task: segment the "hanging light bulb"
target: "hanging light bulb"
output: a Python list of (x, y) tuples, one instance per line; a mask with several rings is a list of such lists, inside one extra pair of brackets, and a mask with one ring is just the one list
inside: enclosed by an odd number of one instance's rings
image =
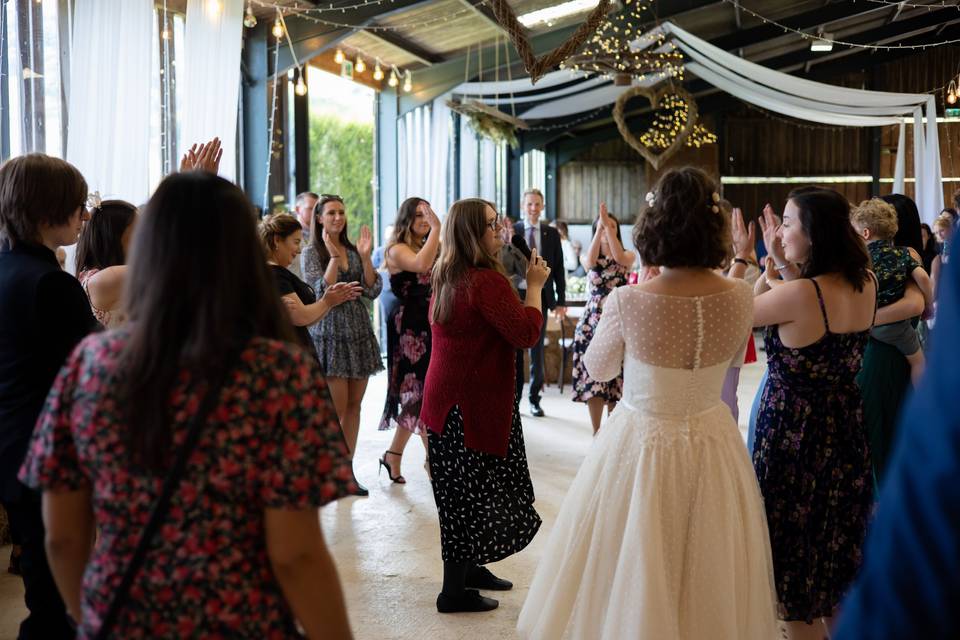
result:
[(302, 75), (297, 81), (295, 87), (295, 91), (296, 95), (301, 96), (305, 96), (307, 93), (307, 86), (303, 79)]
[(257, 19), (253, 12), (251, 3), (249, 1), (246, 8), (244, 19), (243, 18), (243, 23), (246, 28), (254, 28), (257, 24)]
[(411, 92), (413, 87), (412, 84), (412, 74), (410, 70), (407, 70), (405, 74), (405, 78), (404, 82), (403, 87), (404, 92)]
[(374, 67), (373, 77), (375, 81), (382, 81), (384, 77), (384, 74), (381, 68), (379, 59), (377, 59), (375, 63), (375, 69)]
[(170, 32), (168, 28), (164, 27), (164, 28), (161, 32), (161, 38), (165, 40), (169, 40), (170, 38)]
[(391, 87), (396, 87), (399, 83), (397, 75), (395, 70), (396, 69), (392, 70), (387, 84)]
[(342, 50), (338, 48), (336, 51), (334, 58), (335, 63), (342, 64), (345, 60), (345, 56)]
[(366, 70), (366, 66), (364, 61), (362, 57), (358, 55), (356, 61), (354, 68), (356, 73), (362, 73)]
[(958, 98), (957, 93), (957, 85), (955, 81), (951, 80), (948, 87), (946, 98), (946, 102), (952, 105), (956, 103)]
[(220, 0), (207, 0), (206, 4), (207, 12), (210, 17), (216, 17), (220, 14), (222, 7)]
[(271, 31), (273, 36), (278, 39), (282, 38), (284, 34), (283, 26), (278, 15), (275, 21)]

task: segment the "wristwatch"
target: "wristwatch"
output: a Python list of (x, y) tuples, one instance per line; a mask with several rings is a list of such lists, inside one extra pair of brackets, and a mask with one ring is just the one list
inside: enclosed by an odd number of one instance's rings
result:
[(735, 263), (741, 264), (745, 266), (749, 266), (749, 262), (745, 259), (737, 257), (736, 256), (733, 260), (734, 264)]

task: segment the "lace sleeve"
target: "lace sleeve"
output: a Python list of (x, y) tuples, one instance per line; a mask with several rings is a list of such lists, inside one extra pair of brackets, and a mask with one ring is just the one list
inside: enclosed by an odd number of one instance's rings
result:
[(538, 342), (543, 321), (542, 313), (534, 308), (523, 306), (506, 277), (492, 270), (483, 270), (475, 273), (471, 285), (471, 295), (474, 303), (485, 320), (496, 329), (498, 333), (515, 348), (531, 348)]
[(615, 289), (608, 297), (604, 304), (602, 315), (596, 331), (584, 356), (584, 364), (591, 378), (600, 382), (609, 381), (618, 375), (622, 369), (625, 348), (620, 309), (619, 293), (620, 289)]

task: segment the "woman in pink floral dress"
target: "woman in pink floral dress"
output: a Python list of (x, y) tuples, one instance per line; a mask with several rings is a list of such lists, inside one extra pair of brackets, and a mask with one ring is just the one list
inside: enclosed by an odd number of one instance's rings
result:
[(127, 322), (117, 330), (90, 335), (76, 347), (51, 388), (20, 472), (21, 482), (42, 491), (49, 564), (68, 611), (79, 626), (78, 639), (96, 638), (113, 603), (174, 462), (208, 393), (216, 392), (214, 405), (204, 419), (156, 534), (145, 541), (146, 554), (120, 604), (108, 638), (234, 638), (279, 639), (304, 637), (297, 623), (313, 638), (351, 638), (342, 591), (319, 525), (317, 508), (356, 489), (346, 449), (325, 381), (312, 354), (298, 346), (273, 285), (256, 233), (252, 206), (238, 187), (209, 173), (176, 173), (163, 181), (147, 205), (134, 238), (128, 275)]
[(402, 484), (406, 482), (400, 472), (401, 456), (412, 433), (426, 439), (426, 428), (419, 418), (425, 378), (430, 360), (431, 334), (428, 315), (431, 292), (431, 272), (439, 249), (440, 221), (427, 202), (419, 198), (409, 198), (401, 204), (394, 227), (394, 232), (385, 252), (385, 260), (390, 276), (391, 289), (398, 302), (387, 322), (388, 348), (388, 393), (379, 429), (388, 430), (394, 423), (398, 426), (391, 445), (379, 462), (393, 482)]
[(593, 226), (594, 237), (587, 252), (581, 259), (586, 271), (590, 289), (590, 296), (575, 332), (573, 348), (573, 361), (572, 380), (574, 391), (573, 401), (587, 403), (594, 434), (599, 430), (604, 408), (612, 412), (622, 395), (623, 373), (607, 382), (594, 381), (589, 375), (583, 363), (583, 357), (589, 346), (600, 319), (604, 302), (609, 293), (616, 288), (627, 284), (628, 273), (636, 258), (634, 253), (623, 248), (618, 220), (607, 212), (605, 203), (601, 203), (599, 215)]

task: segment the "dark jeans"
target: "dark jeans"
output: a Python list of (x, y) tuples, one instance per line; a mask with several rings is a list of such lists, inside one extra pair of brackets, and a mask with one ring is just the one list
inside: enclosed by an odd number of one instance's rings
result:
[(18, 640), (48, 640), (73, 639), (75, 634), (67, 617), (65, 606), (55, 584), (48, 564), (44, 545), (45, 531), (42, 519), (39, 493), (24, 490), (21, 500), (4, 503), (4, 507), (7, 511), (13, 536), (21, 546), (20, 564), (25, 591), (25, 603), (28, 610), (28, 617), (21, 623)]
[(543, 322), (539, 338), (537, 344), (530, 349), (530, 382), (528, 392), (528, 397), (531, 403), (539, 403), (541, 396), (541, 392), (544, 385), (544, 344), (548, 311), (543, 308)]

